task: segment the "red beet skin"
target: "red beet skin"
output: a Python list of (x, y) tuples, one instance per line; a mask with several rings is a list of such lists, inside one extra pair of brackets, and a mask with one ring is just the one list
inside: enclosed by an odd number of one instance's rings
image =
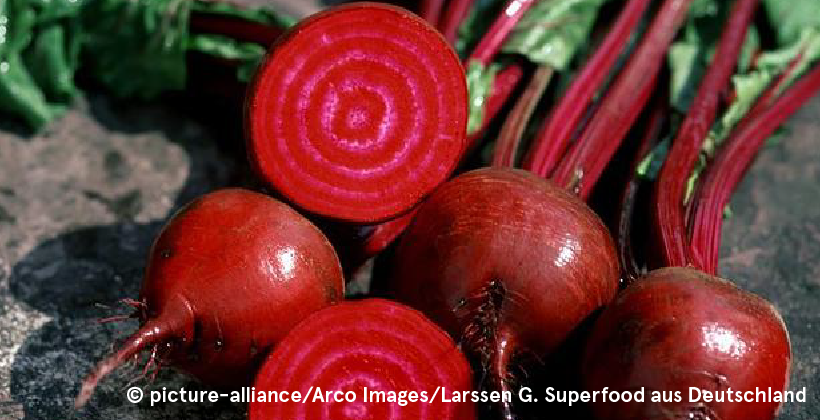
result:
[[(269, 356), (259, 372), (254, 385), (256, 391), (297, 391), (308, 398), (305, 402), (251, 402), (249, 420), (475, 420), (473, 402), (442, 402), (441, 390), (432, 402), (409, 402), (402, 406), (397, 402), (372, 402), (369, 391), (388, 393), (406, 391), (427, 392), (428, 400), (433, 397), (437, 387), (444, 387), (452, 400), (452, 392), (471, 391), (472, 375), (469, 364), (452, 340), (440, 329), (419, 312), (397, 303), (376, 298), (362, 301), (348, 301), (317, 312), (293, 329)], [(322, 393), (341, 391), (355, 393), (355, 402), (318, 401), (310, 389), (321, 388)], [(364, 399), (364, 387), (368, 390), (368, 403)]]
[(280, 38), (261, 67), (249, 93), (246, 112), (250, 157), (261, 177), (293, 203), (311, 212), (334, 219), (357, 223), (377, 223), (407, 212), (453, 171), (465, 147), (468, 98), (465, 75), (457, 55), (432, 26), (404, 9), (372, 3), (354, 3), (329, 9), (303, 21)]
[(460, 341), (468, 352), (483, 359), (498, 387), (505, 388), (511, 359), (520, 354), (542, 356), (555, 348), (586, 317), (613, 298), (618, 287), (619, 270), (615, 247), (608, 231), (598, 217), (579, 199), (548, 181), (521, 170), (494, 168), (485, 168), (466, 173), (441, 186), (419, 208), (416, 216), (401, 240), (396, 257), (397, 263), (391, 287), (399, 299), (422, 311)]
[[(642, 387), (646, 390), (646, 403), (592, 403), (596, 420), (696, 419), (743, 420), (771, 420), (780, 404), (761, 402), (729, 402), (693, 404), (689, 402), (689, 386), (711, 391), (754, 391), (756, 387), (764, 390), (783, 391), (787, 386), (791, 354), (788, 334), (781, 318), (773, 306), (758, 296), (744, 291), (724, 279), (708, 275), (691, 268), (666, 268), (654, 271), (625, 290), (603, 313), (594, 327), (584, 358), (583, 375), (586, 389), (600, 391), (605, 387), (619, 391), (634, 391)], [(682, 402), (649, 403), (652, 391), (681, 392)]]
[(241, 189), (227, 189), (208, 194), (191, 203), (172, 218), (153, 245), (140, 295), (139, 316), (142, 327), (122, 345), (119, 351), (102, 362), (83, 384), (77, 403), (82, 406), (98, 381), (124, 361), (144, 350), (170, 351), (162, 360), (163, 364), (171, 364), (214, 386), (249, 385), (261, 357), (295, 325), (309, 314), (343, 298), (344, 282), (339, 262), (329, 242), (314, 225), (286, 205), (265, 195)]

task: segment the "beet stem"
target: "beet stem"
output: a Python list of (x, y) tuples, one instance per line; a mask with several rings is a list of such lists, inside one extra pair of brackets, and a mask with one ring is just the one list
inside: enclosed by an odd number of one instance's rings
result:
[(485, 66), (489, 65), (507, 37), (527, 11), (537, 0), (508, 0), (502, 12), (482, 38), (470, 56), (468, 61), (477, 61)]
[(630, 0), (624, 8), (605, 39), (563, 96), (561, 100), (537, 135), (523, 165), (523, 169), (530, 170), (543, 177), (549, 177), (562, 158), (578, 125), (581, 121), (588, 106), (597, 92), (602, 90), (608, 75), (617, 61), (620, 52), (624, 50), (630, 36), (634, 31), (651, 0)]
[(781, 94), (792, 77), (798, 68), (798, 64), (803, 60), (805, 51), (801, 51), (790, 61), (784, 70), (766, 90), (756, 99), (755, 103), (743, 119), (751, 120), (769, 108), (774, 100)]
[(659, 11), (637, 49), (603, 100), (601, 106), (583, 132), (581, 136), (558, 166), (553, 178), (558, 184), (566, 188), (577, 182), (577, 191), (580, 198), (587, 199), (599, 177), (651, 96), (653, 87), (660, 71), (669, 46), (674, 38), (678, 29), (685, 19), (692, 0), (666, 0)]
[(702, 270), (714, 275), (717, 271), (723, 211), (737, 185), (754, 159), (757, 152), (774, 131), (820, 90), (820, 63), (807, 74), (789, 88), (763, 112), (743, 121), (722, 146), (707, 169), (702, 182), (702, 188), (698, 197), (692, 227), (691, 251), (703, 265)]
[(731, 11), (712, 62), (698, 90), (697, 95), (662, 167), (655, 191), (654, 208), (653, 214), (664, 266), (684, 266), (694, 263), (689, 250), (686, 226), (684, 198), (688, 179), (698, 159), (702, 145), (716, 116), (720, 100), (720, 93), (729, 82), (737, 63), (750, 21), (757, 4), (757, 0), (738, 0)]
[(487, 99), (480, 128), (473, 133), (468, 135), (467, 142), (467, 149), (464, 156), (470, 155), (486, 132), (491, 122), (501, 111), (507, 101), (512, 95), (523, 76), (523, 69), (521, 65), (514, 63), (509, 65), (495, 75), (491, 91)]
[(265, 46), (271, 45), (283, 32), (283, 28), (233, 17), (228, 17), (217, 14), (198, 12), (193, 12), (190, 17), (189, 27), (193, 33), (204, 33), (221, 35), (241, 41), (254, 43)]
[(433, 26), (437, 26), (441, 14), (444, 7), (445, 0), (423, 0), (421, 6), (419, 13), (419, 16), (424, 19)]
[(455, 45), (457, 38), (459, 28), (462, 22), (468, 14), (475, 1), (476, 0), (452, 0), (446, 9), (438, 24), (438, 28), (445, 38), (451, 45)]
[(516, 160), (526, 126), (549, 83), (554, 73), (553, 67), (547, 65), (541, 65), (536, 71), (527, 87), (508, 116), (502, 128), (496, 143), (492, 164), (498, 166), (515, 167)]
[(635, 238), (633, 238), (633, 227), (639, 190), (646, 180), (637, 173), (639, 166), (653, 150), (660, 140), (663, 128), (667, 120), (669, 110), (668, 105), (668, 94), (661, 94), (653, 101), (651, 113), (646, 124), (646, 129), (641, 136), (639, 145), (630, 167), (629, 178), (621, 194), (616, 230), (615, 234), (625, 287), (640, 277), (642, 269), (635, 254)]

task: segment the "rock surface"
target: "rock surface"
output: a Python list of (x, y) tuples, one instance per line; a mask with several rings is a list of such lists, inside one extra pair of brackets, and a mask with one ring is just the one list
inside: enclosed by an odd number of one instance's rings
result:
[[(101, 357), (110, 351), (113, 340), (122, 338), (137, 326), (134, 320), (101, 324), (97, 319), (128, 312), (118, 299), (137, 296), (147, 250), (163, 221), (177, 208), (196, 196), (227, 183), (232, 163), (221, 157), (207, 131), (187, 117), (155, 105), (124, 109), (100, 96), (80, 104), (45, 133), (31, 138), (0, 131), (0, 418), (38, 419), (189, 418), (242, 418), (241, 408), (196, 404), (171, 404), (161, 407), (128, 404), (123, 395), (126, 384), (142, 374), (137, 365), (121, 370), (101, 385), (93, 401), (81, 411), (73, 411), (73, 399), (81, 379)], [(158, 386), (198, 388), (183, 377), (165, 370), (153, 382)]]
[[(71, 406), (82, 376), (111, 349), (111, 343), (136, 328), (135, 321), (99, 323), (98, 318), (126, 313), (127, 307), (116, 302), (122, 297), (136, 297), (147, 250), (163, 221), (182, 204), (199, 194), (229, 183), (234, 163), (218, 152), (210, 132), (169, 107), (155, 104), (125, 108), (102, 97), (94, 97), (80, 104), (48, 132), (33, 138), (0, 131), (0, 418), (21, 419), (235, 419), (245, 418), (245, 406), (227, 403), (171, 403), (150, 407), (147, 401), (134, 405), (125, 400), (125, 391), (142, 373), (140, 364), (121, 369), (103, 382), (89, 405), (77, 412)], [(791, 388), (807, 387), (809, 402), (786, 405), (781, 420), (812, 420), (820, 417), (820, 181), (820, 98), (816, 98), (788, 123), (789, 133), (777, 144), (765, 149), (733, 200), (734, 215), (725, 225), (721, 273), (774, 302), (784, 315), (791, 334), (795, 357)], [(147, 390), (204, 388), (166, 368), (150, 383), (144, 379), (134, 382)]]

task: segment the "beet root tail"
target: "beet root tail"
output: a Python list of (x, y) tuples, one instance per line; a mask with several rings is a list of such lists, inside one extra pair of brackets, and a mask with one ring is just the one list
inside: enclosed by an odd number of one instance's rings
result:
[(147, 322), (138, 331), (128, 338), (119, 350), (99, 363), (95, 368), (83, 381), (79, 392), (75, 400), (75, 408), (80, 408), (86, 404), (100, 380), (114, 370), (129, 358), (135, 356), (145, 349), (151, 346), (168, 340), (177, 330), (171, 324), (160, 318), (156, 318)]
[[(491, 356), (488, 368), (494, 390), (499, 391), (501, 395), (512, 394), (512, 381), (509, 368), (516, 346), (516, 344), (510, 331), (506, 329), (502, 329), (496, 333), (496, 339), (495, 348)], [(502, 398), (499, 404), (496, 408), (501, 419), (506, 420), (513, 420), (516, 418), (513, 413), (513, 403)]]

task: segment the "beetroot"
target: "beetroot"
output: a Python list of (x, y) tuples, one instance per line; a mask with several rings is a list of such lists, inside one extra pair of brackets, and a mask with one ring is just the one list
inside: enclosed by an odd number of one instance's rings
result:
[[(780, 404), (773, 402), (738, 402), (738, 397), (733, 394), (734, 402), (729, 402), (724, 394), (722, 402), (690, 402), (689, 386), (712, 392), (722, 391), (742, 392), (760, 390), (783, 391), (787, 386), (791, 352), (788, 335), (779, 314), (768, 302), (757, 296), (744, 291), (727, 281), (690, 268), (667, 268), (654, 271), (625, 290), (604, 312), (597, 322), (590, 338), (584, 358), (583, 376), (587, 390), (635, 391), (645, 387), (645, 403), (604, 402), (598, 401), (592, 405), (596, 420), (697, 419), (743, 420), (771, 420)], [(665, 392), (668, 396), (680, 391), (680, 402), (650, 402), (652, 391)]]
[[(254, 391), (267, 395), (272, 391), (299, 392), (301, 401), (260, 402), (258, 397), (250, 405), (249, 420), (345, 420), (350, 419), (407, 420), (474, 420), (475, 416), (473, 402), (445, 402), (443, 392), (452, 401), (454, 392), (471, 392), (472, 376), (469, 363), (448, 336), (420, 313), (395, 302), (377, 299), (349, 301), (317, 312), (293, 329), (280, 343), (261, 368), (255, 382)], [(376, 396), (373, 392), (382, 394), (382, 402), (373, 402)], [(316, 391), (324, 397), (330, 395), (329, 400), (316, 399)], [(412, 402), (410, 392), (415, 392), (417, 400)], [(346, 394), (351, 398), (342, 402)]]
[(169, 221), (153, 245), (137, 307), (141, 328), (124, 342), (118, 351), (100, 363), (84, 382), (76, 402), (79, 407), (88, 399), (98, 381), (126, 360), (145, 350), (168, 352), (161, 362), (178, 367), (211, 385), (230, 386), (249, 383), (261, 357), (296, 324), (309, 314), (343, 298), (344, 282), (339, 262), (331, 245), (317, 228), (285, 204), (264, 195), (241, 189), (226, 189), (205, 195), (186, 206)]
[[(510, 369), (518, 356), (541, 356), (553, 350), (590, 314), (613, 298), (618, 287), (619, 270), (615, 247), (606, 227), (588, 207), (574, 196), (551, 183), (525, 171), (511, 169), (485, 168), (466, 173), (441, 186), (419, 207), (418, 212), (399, 244), (391, 287), (398, 299), (422, 311), (460, 341), (465, 350), (482, 364), (494, 389), (511, 390)], [(502, 406), (503, 414), (509, 416), (510, 406)]]
[(358, 223), (374, 223), (390, 219), (408, 211), (454, 170), (465, 148), (468, 96), (464, 71), (455, 52), (432, 26), (404, 9), (372, 3), (353, 3), (326, 10), (302, 21), (279, 39), (259, 71), (249, 94), (246, 114), (251, 161), (263, 179), (289, 200), (308, 211), (337, 220)]

